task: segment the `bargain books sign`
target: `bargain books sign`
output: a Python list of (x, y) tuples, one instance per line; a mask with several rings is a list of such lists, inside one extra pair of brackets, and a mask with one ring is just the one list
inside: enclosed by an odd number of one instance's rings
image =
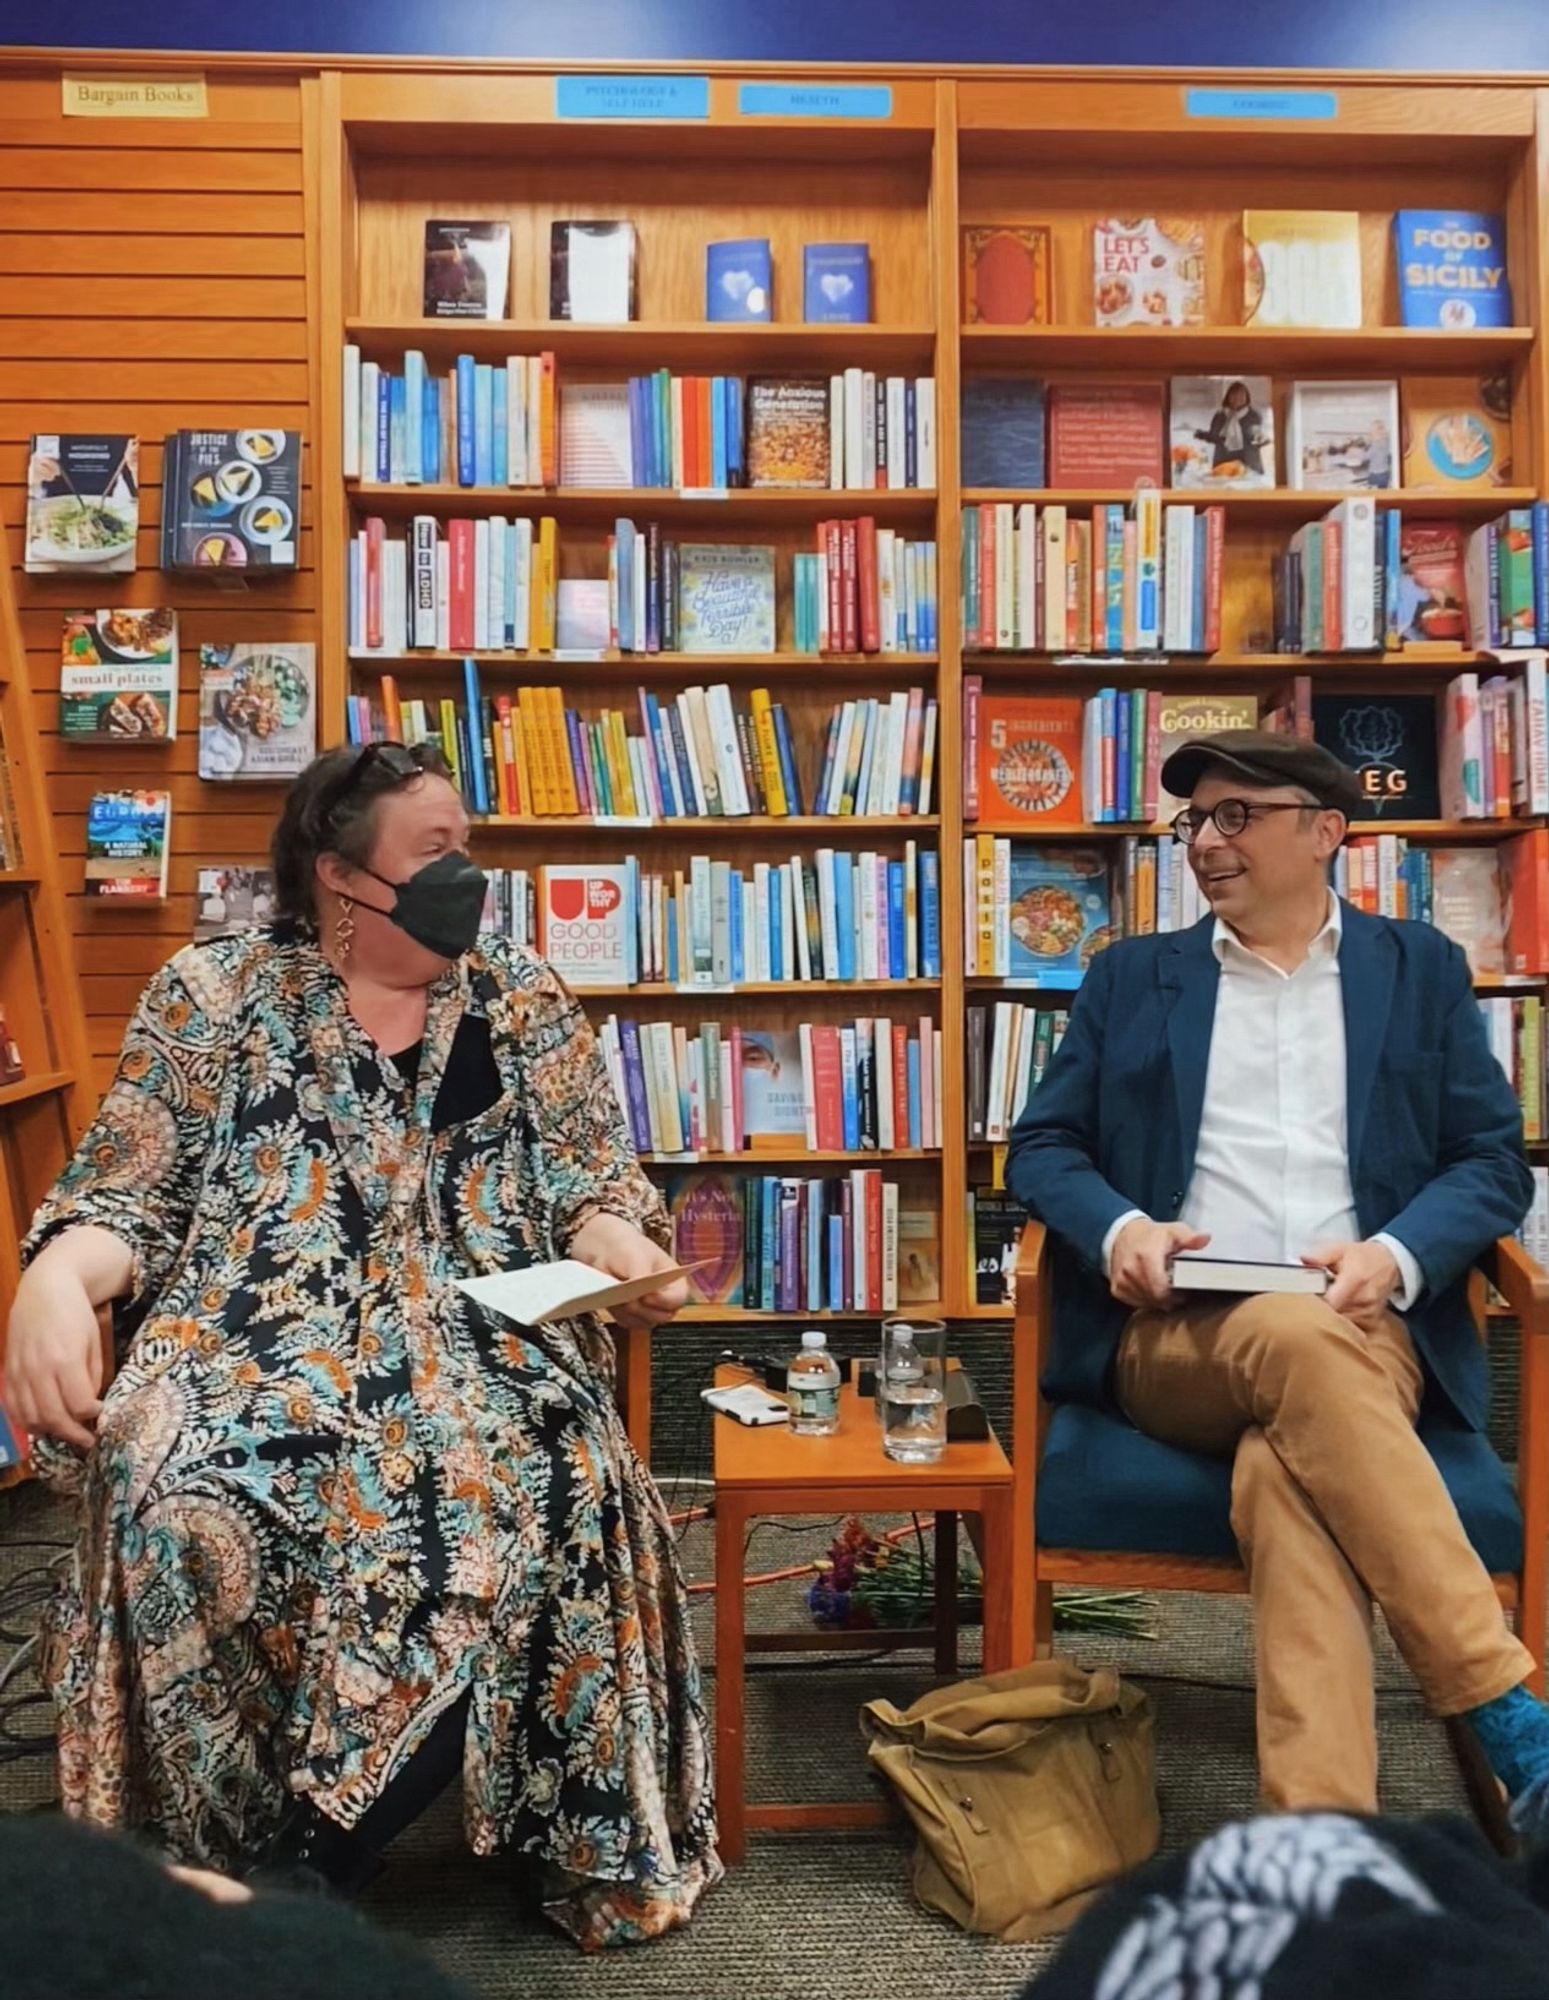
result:
[(206, 84), (203, 75), (153, 75), (140, 76), (67, 74), (62, 77), (62, 113), (66, 116), (85, 116), (109, 118), (203, 118), (208, 116)]

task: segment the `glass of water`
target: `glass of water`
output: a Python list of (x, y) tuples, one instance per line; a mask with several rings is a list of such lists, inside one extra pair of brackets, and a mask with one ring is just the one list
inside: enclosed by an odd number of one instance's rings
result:
[(883, 1321), (877, 1392), (886, 1455), (903, 1463), (929, 1463), (940, 1459), (946, 1443), (945, 1364), (945, 1323), (939, 1320), (896, 1317)]

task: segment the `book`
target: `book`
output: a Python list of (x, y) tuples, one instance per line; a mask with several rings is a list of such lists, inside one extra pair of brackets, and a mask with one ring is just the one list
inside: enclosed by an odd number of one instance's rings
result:
[(966, 225), (962, 228), (964, 320), (969, 325), (1045, 325), (1053, 320), (1051, 229), (1047, 224), (1012, 224)]
[(775, 550), (770, 546), (686, 543), (678, 545), (678, 648), (684, 652), (730, 654), (770, 653), (775, 650)]
[(538, 950), (566, 981), (580, 985), (621, 987), (631, 983), (629, 867), (603, 864), (563, 865), (545, 866), (540, 872)]
[(1147, 325), (1174, 326), (1202, 324), (1205, 312), (1205, 248), (1203, 223), (1197, 218), (1157, 217), (1138, 219), (1113, 218), (1093, 225), (1093, 298), (1095, 322), (1101, 326)]
[(198, 776), (211, 781), (284, 781), (302, 772), (317, 752), (316, 649), (311, 643), (205, 645), (200, 650)]
[(1390, 490), (1398, 484), (1399, 400), (1395, 381), (1294, 382), (1289, 403), (1287, 469), (1289, 486), (1298, 490)]
[(936, 1208), (900, 1207), (898, 1222), (898, 1292), (900, 1304), (916, 1304), (939, 1301), (942, 1296), (940, 1218)]
[(1364, 797), (1361, 819), (1433, 820), (1441, 817), (1435, 699), (1429, 695), (1383, 694), (1377, 695), (1313, 695), (1311, 703), (1315, 740), (1358, 774)]
[(1046, 484), (1045, 455), (1045, 388), (1041, 380), (1009, 376), (969, 375), (962, 383), (960, 428), (962, 484), (966, 487), (1041, 488)]
[(194, 938), (198, 942), (273, 923), (276, 915), (275, 885), (272, 870), (246, 866), (228, 866), (198, 870)]
[(1512, 395), (1509, 375), (1494, 374), (1484, 377), (1404, 377), (1401, 386), (1403, 446), (1402, 485), (1409, 490), (1468, 490), (1512, 483)]
[(1272, 379), (1264, 376), (1185, 376), (1171, 378), (1169, 400), (1169, 479), (1173, 488), (1246, 487), (1273, 487), (1276, 482), (1275, 431)]
[(772, 256), (769, 238), (709, 242), (706, 252), (706, 319), (712, 322), (769, 322), (772, 318)]
[(979, 815), (992, 820), (1025, 820), (1043, 825), (1078, 824), (1088, 817), (1081, 784), (1084, 706), (1080, 697), (1012, 695), (986, 691), (979, 696), (976, 795)]
[(622, 1280), (581, 1261), (567, 1258), (465, 1279), (453, 1279), (454, 1286), (481, 1307), (528, 1327), (605, 1310), (646, 1296), (688, 1274), (678, 1265), (653, 1274)]
[(1460, 522), (1404, 518), (1400, 534), (1400, 559), (1395, 598), (1394, 626), (1400, 643), (1463, 644), (1467, 630), (1465, 586), (1466, 534)]
[[(1188, 741), (1234, 729), (1259, 727), (1258, 702), (1256, 696), (1201, 693), (1173, 693), (1162, 691), (1157, 714), (1158, 743), (1155, 767), (1159, 772), (1173, 752)], [(1189, 799), (1159, 790), (1158, 819), (1168, 822), (1189, 803)]]
[(871, 320), (871, 280), (869, 244), (859, 243), (808, 244), (804, 248), (804, 321), (808, 323), (863, 324)]
[(235, 430), (183, 430), (168, 436), (164, 450), (160, 565), (166, 570), (214, 573), (296, 569), (301, 521), (302, 433), (272, 427)]
[(66, 613), (62, 636), (59, 732), (62, 741), (133, 743), (172, 740), (177, 730), (178, 629), (176, 611), (159, 606)]
[(782, 379), (752, 379), (747, 386), (746, 478), (750, 487), (829, 488), (830, 483), (830, 388), (828, 380), (815, 378)]
[(29, 573), (72, 573), (79, 570), (123, 574), (134, 571), (139, 520), (138, 439), (129, 434), (33, 434), (28, 461), (24, 569)]
[(1399, 210), (1393, 219), (1402, 324), (1456, 330), (1513, 325), (1512, 304), (1506, 254), (1506, 229), (1503, 215), (1461, 210)]
[(172, 804), (169, 792), (145, 790), (98, 792), (89, 803), (86, 830), (85, 893), (90, 897), (163, 900), (167, 892)]
[(741, 1030), (742, 1127), (750, 1149), (757, 1150), (759, 1141), (805, 1137), (807, 1129), (804, 1077), (799, 1031), (789, 1030)]
[(1358, 328), (1362, 323), (1362, 282), (1359, 215), (1355, 211), (1244, 210), (1242, 222), (1244, 241), (1244, 323), (1263, 327), (1310, 328)]
[(566, 382), (559, 392), (559, 474), (561, 486), (579, 489), (620, 490), (633, 486), (630, 394), (626, 383)]
[(1549, 832), (1540, 826), (1503, 843), (1500, 852), (1500, 873), (1505, 902), (1505, 971), (1511, 975), (1538, 975), (1549, 972)]
[(740, 1181), (736, 1176), (717, 1173), (702, 1173), (670, 1178), (667, 1188), (668, 1203), (674, 1226), (674, 1253), (683, 1264), (692, 1266), (688, 1282), (691, 1299), (700, 1303), (739, 1306), (743, 1303), (745, 1220)]
[(26, 1066), (18, 1044), (11, 1030), (2, 1005), (0, 1005), (0, 1086), (22, 1081), (26, 1075)]
[(1027, 1220), (1027, 1212), (1015, 1196), (1002, 1189), (979, 1187), (971, 1190), (975, 1301), (978, 1306), (1014, 1306), (1015, 1268), (1019, 1241)]
[(1179, 1290), (1247, 1294), (1271, 1293), (1320, 1296), (1328, 1289), (1329, 1273), (1321, 1268), (1299, 1264), (1229, 1258), (1196, 1254), (1180, 1254), (1172, 1260), (1171, 1269), (1174, 1286)]
[(1099, 850), (1062, 847), (1037, 848), (1011, 844), (1008, 905), (1009, 938), (1009, 976), (1055, 987), (1078, 985), (1092, 958), (1112, 941), (1110, 891), (1106, 858)]
[(638, 317), (637, 250), (635, 224), (617, 220), (554, 220), (550, 227), (550, 272), (549, 315), (552, 320), (622, 325)]
[(1163, 389), (1160, 383), (1096, 383), (1067, 381), (1052, 384), (1048, 393), (1048, 482), (1053, 488), (1129, 488), (1137, 484), (1164, 484), (1164, 438)]
[(1505, 913), (1498, 857), (1492, 847), (1447, 848), (1430, 849), (1432, 888), (1431, 921), (1465, 951), (1474, 978), (1501, 975), (1505, 969)]
[(425, 223), (423, 314), (428, 319), (500, 320), (506, 318), (511, 256), (511, 227), (506, 221), (449, 221), (432, 219)]

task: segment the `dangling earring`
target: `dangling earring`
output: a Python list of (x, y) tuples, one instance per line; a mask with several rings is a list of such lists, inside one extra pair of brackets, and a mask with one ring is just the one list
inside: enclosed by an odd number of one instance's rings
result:
[(352, 951), (356, 928), (353, 919), (353, 900), (342, 895), (333, 930), (333, 943), (336, 960), (341, 969), (348, 963)]

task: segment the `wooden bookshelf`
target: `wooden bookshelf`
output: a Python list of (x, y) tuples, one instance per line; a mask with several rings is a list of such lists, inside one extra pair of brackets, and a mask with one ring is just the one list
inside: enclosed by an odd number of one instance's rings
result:
[[(20, 1271), (19, 1246), (32, 1214), (84, 1131), (96, 1100), (81, 992), (77, 981), (42, 764), (4, 526), (0, 524), (0, 758), (0, 814), (8, 865), (0, 874), (0, 997), (6, 1021), (28, 1068), (25, 1077), (0, 1086), (0, 1380), (3, 1376), (6, 1324)], [(0, 1486), (23, 1476), (14, 1468), (0, 1472)]]
[[(941, 1311), (954, 1319), (999, 1321), (1001, 1309), (975, 1307), (963, 1189), (988, 1179), (995, 1149), (967, 1143), (964, 1079), (967, 997), (1001, 990), (1060, 1008), (1069, 994), (965, 975), (960, 854), (965, 833), (1027, 834), (1026, 827), (964, 822), (961, 776), (963, 674), (997, 686), (1089, 691), (1102, 684), (1259, 693), (1267, 707), (1302, 673), (1319, 689), (1436, 688), (1482, 658), (1454, 645), (1363, 656), (1271, 652), (1270, 559), (1298, 523), (1325, 513), (1339, 496), (1282, 489), (1205, 495), (1228, 508), (1221, 647), (1209, 657), (1095, 659), (961, 650), (960, 510), (982, 500), (1084, 507), (1131, 498), (1127, 491), (962, 490), (957, 416), (964, 374), (1021, 372), (1048, 382), (1251, 371), (1273, 377), (1280, 438), (1292, 380), (1509, 372), (1514, 388), (1511, 486), (1463, 496), (1397, 491), (1383, 498), (1414, 515), (1480, 520), (1537, 497), (1549, 458), (1541, 239), (1549, 178), (1549, 94), (1520, 85), (1341, 79), (1333, 122), (1255, 125), (1190, 120), (1181, 79), (1154, 75), (890, 74), (895, 116), (885, 122), (740, 120), (730, 74), (713, 73), (711, 118), (690, 128), (558, 120), (549, 75), (521, 68), (482, 74), (343, 66), (319, 78), (319, 575), (333, 689), (370, 692), (388, 671), (406, 694), (459, 694), (461, 653), (345, 654), (347, 538), (364, 515), (551, 514), (560, 522), (561, 574), (597, 576), (614, 516), (775, 545), (783, 601), (790, 558), (822, 517), (867, 515), (938, 544), (938, 644), (931, 653), (863, 658), (795, 653), (783, 602), (777, 653), (761, 657), (477, 655), (486, 690), (559, 682), (583, 715), (620, 702), (638, 685), (668, 689), (713, 679), (770, 687), (786, 705), (810, 783), (832, 701), (917, 684), (940, 701), (934, 810), (917, 819), (795, 818), (628, 823), (492, 816), (476, 828), (480, 855), (500, 866), (531, 867), (557, 835), (576, 851), (669, 869), (695, 849), (739, 863), (827, 845), (932, 843), (940, 853), (942, 976), (930, 982), (581, 990), (590, 1013), (713, 1010), (753, 1027), (923, 1006), (943, 1030), (943, 1147), (877, 1156), (913, 1200), (927, 1189), (940, 1217)], [(934, 374), (938, 388), (935, 492), (567, 492), (391, 486), (342, 478), (338, 353), (347, 339), (387, 366), (415, 347), (439, 373), (461, 353), (487, 361), (552, 350), (564, 383), (653, 371)], [(1240, 214), (1247, 206), (1359, 209), (1363, 257), (1363, 325), (1349, 332), (1241, 327)], [(1448, 334), (1401, 325), (1389, 237), (1396, 208), (1481, 207), (1506, 213), (1516, 326)], [(1090, 322), (1090, 225), (1105, 214), (1201, 216), (1210, 271), (1205, 325), (1166, 329), (1100, 329)], [(633, 219), (639, 234), (640, 318), (627, 326), (558, 325), (545, 318), (548, 221), (586, 214)], [(1010, 219), (1047, 221), (1053, 230), (1055, 323), (1025, 329), (963, 325), (959, 226)], [(419, 316), (421, 226), (431, 215), (501, 216), (512, 222), (512, 319), (495, 323), (428, 322)], [(872, 246), (873, 324), (828, 328), (799, 322), (801, 244), (862, 238)], [(775, 261), (775, 323), (724, 326), (703, 321), (704, 244), (745, 235), (770, 237)], [(793, 1150), (649, 1160), (653, 1174), (853, 1162)], [(1517, 821), (1372, 823), (1418, 842), (1494, 842), (1522, 829)], [(1159, 828), (1087, 823), (1040, 836), (1108, 843)], [(693, 1319), (763, 1318), (706, 1308)]]

